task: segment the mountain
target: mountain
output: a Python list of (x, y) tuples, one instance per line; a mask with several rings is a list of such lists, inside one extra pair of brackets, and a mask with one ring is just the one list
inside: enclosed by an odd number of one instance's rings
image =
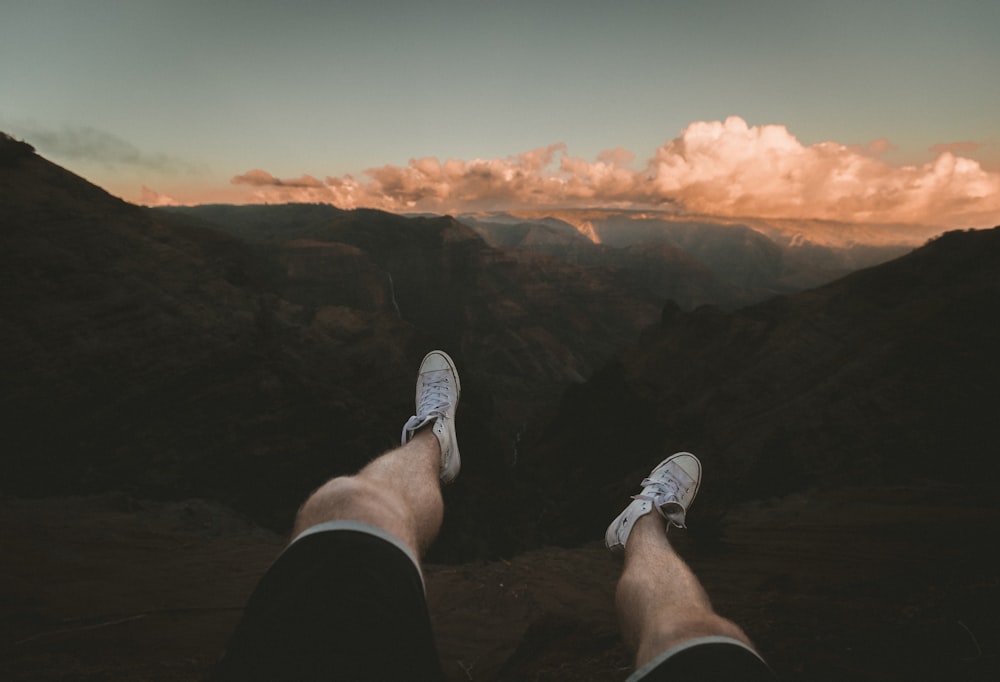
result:
[[(629, 274), (611, 267), (581, 267), (547, 255), (490, 247), (468, 226), (450, 217), (404, 217), (373, 210), (342, 211), (327, 205), (287, 205), (283, 206), (208, 206), (162, 210), (162, 214), (199, 219), (205, 225), (274, 253), (284, 272), (272, 285), (284, 298), (314, 310), (331, 305), (372, 306), (373, 312), (390, 313), (430, 337), (427, 342), (451, 349), (463, 361), (463, 376), (473, 377), (472, 384), (484, 386), (509, 429), (517, 427), (534, 409), (526, 406), (551, 401), (571, 382), (581, 382), (657, 317), (661, 300)], [(369, 292), (378, 285), (383, 291), (377, 301), (342, 300), (342, 293), (356, 287), (362, 272), (369, 283), (360, 289)]]
[(376, 211), (340, 211), (330, 206), (204, 207), (184, 211), (146, 210), (126, 203), (21, 147), (4, 148), (0, 177), (0, 369), (5, 380), (0, 397), (0, 423), (7, 441), (0, 459), (0, 492), (23, 495), (63, 494), (118, 489), (135, 495), (169, 497), (200, 496), (220, 499), (275, 527), (283, 527), (305, 495), (329, 476), (352, 471), (398, 440), (398, 430), (412, 410), (412, 381), (421, 356), (431, 347), (445, 348), (459, 361), (463, 374), (462, 447), (481, 454), (466, 465), (461, 485), (449, 492), (451, 506), (470, 510), (453, 521), (471, 527), (459, 532), (481, 544), (495, 526), (477, 500), (506, 475), (519, 433), (539, 406), (553, 403), (568, 384), (582, 382), (656, 318), (662, 301), (628, 275), (607, 267), (580, 267), (547, 256), (492, 248), (468, 227), (448, 217), (410, 219)]
[[(0, 390), (0, 422), (6, 441), (0, 460), (0, 493), (34, 495), (120, 490), (140, 496), (217, 498), (274, 527), (283, 527), (304, 495), (327, 477), (353, 470), (392, 444), (411, 409), (413, 370), (428, 347), (443, 347), (459, 361), (465, 390), (460, 414), (463, 450), (477, 453), (448, 494), (451, 513), (438, 551), (450, 557), (503, 553), (549, 541), (571, 543), (594, 537), (654, 460), (667, 451), (689, 448), (701, 456), (715, 479), (695, 513), (717, 517), (733, 502), (851, 481), (894, 481), (932, 474), (942, 452), (978, 453), (994, 433), (991, 390), (996, 375), (997, 231), (950, 233), (901, 259), (861, 271), (822, 287), (732, 311), (706, 305), (688, 311), (653, 294), (650, 276), (679, 291), (720, 283), (677, 232), (666, 242), (615, 247), (584, 242), (576, 228), (559, 219), (467, 225), (450, 217), (408, 217), (314, 205), (144, 209), (127, 204), (17, 144), (0, 148)], [(743, 244), (752, 254), (744, 282), (786, 257), (750, 231), (719, 229), (703, 239)], [(995, 471), (972, 455), (967, 466), (949, 467), (949, 477)]]
[(1000, 325), (1000, 229), (947, 233), (901, 259), (857, 272), (825, 286), (729, 313), (708, 306), (686, 313), (668, 302), (659, 323), (644, 331), (639, 342), (583, 385), (570, 389), (552, 423), (524, 438), (520, 474), (531, 491), (545, 491), (547, 503), (529, 510), (527, 527), (541, 529), (537, 542), (575, 543), (597, 535), (649, 466), (673, 450), (693, 450), (703, 459), (712, 481), (694, 513), (718, 521), (726, 506), (742, 500), (767, 498), (820, 487), (943, 479), (954, 483), (993, 479), (1000, 472), (990, 444), (1000, 440), (995, 389), (1000, 381)]
[(732, 308), (748, 300), (756, 300), (764, 295), (758, 290), (726, 282), (702, 262), (682, 247), (667, 240), (661, 235), (645, 241), (614, 246), (593, 242), (572, 225), (552, 217), (530, 222), (504, 222), (499, 215), (487, 220), (470, 216), (461, 216), (462, 222), (471, 226), (486, 242), (499, 248), (545, 255), (575, 265), (587, 267), (611, 267), (627, 273), (663, 300), (673, 300), (688, 310), (709, 303)]
[[(579, 242), (559, 220), (514, 224), (504, 245), (483, 242), (479, 227), (432, 215), (413, 220), (376, 212), (347, 212), (324, 206), (208, 207), (170, 213), (133, 207), (36, 156), (30, 146), (0, 135), (0, 514), (5, 562), (0, 589), (3, 679), (203, 679), (225, 644), (249, 592), (284, 544), (290, 515), (309, 488), (392, 444), (409, 409), (416, 364), (429, 345), (443, 344), (459, 358), (465, 392), (458, 416), (466, 469), (447, 495), (446, 528), (435, 550), (439, 559), (476, 558), (475, 562), (425, 565), (428, 600), (445, 673), (453, 680), (603, 680), (624, 677), (632, 659), (615, 627), (614, 586), (621, 567), (600, 545), (603, 528), (662, 454), (689, 447), (706, 462), (705, 481), (685, 532), (671, 531), (671, 541), (702, 581), (718, 611), (740, 623), (782, 679), (997, 679), (998, 626), (996, 473), (998, 230), (946, 234), (907, 256), (815, 289), (736, 310), (651, 303), (640, 270), (574, 264), (548, 245)], [(659, 244), (664, 259), (699, 260), (673, 244)], [(267, 533), (229, 507), (234, 506), (280, 531)]]
[[(260, 518), (288, 513), (300, 494), (334, 467), (316, 454), (331, 452), (335, 441), (349, 451), (373, 446), (365, 430), (379, 423), (382, 407), (358, 396), (375, 394), (410, 369), (396, 364), (414, 332), (392, 316), (332, 314), (305, 321), (302, 309), (270, 291), (276, 267), (256, 250), (220, 233), (162, 220), (157, 214), (127, 204), (37, 156), (28, 155), (0, 168), (0, 371), (5, 378), (0, 407), (5, 443), (0, 461), (3, 493), (42, 495), (119, 488), (129, 492), (166, 496), (207, 495), (255, 508)], [(388, 349), (368, 373), (357, 369), (382, 346)]]
[[(732, 310), (780, 295), (822, 285), (858, 269), (884, 262), (905, 254), (916, 245), (900, 225), (890, 230), (860, 230), (855, 226), (810, 223), (806, 225), (765, 223), (761, 221), (736, 222), (707, 219), (694, 220), (656, 211), (593, 209), (562, 209), (471, 214), (458, 216), (490, 243), (502, 247), (545, 253), (577, 264), (614, 266), (637, 273), (654, 292), (688, 310), (708, 303)], [(919, 233), (935, 234), (923, 228)]]

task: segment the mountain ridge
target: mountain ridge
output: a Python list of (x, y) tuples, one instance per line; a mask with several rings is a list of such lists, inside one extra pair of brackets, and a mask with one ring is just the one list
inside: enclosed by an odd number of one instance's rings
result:
[[(1000, 312), (1000, 227), (991, 230), (947, 233), (901, 259), (860, 271), (823, 287), (761, 303), (730, 314), (709, 306), (687, 313), (668, 303), (659, 322), (645, 331), (637, 344), (568, 396), (553, 424), (536, 432), (524, 448), (528, 480), (541, 489), (562, 485), (599, 500), (588, 523), (572, 505), (547, 507), (547, 539), (571, 543), (593, 535), (633, 479), (665, 452), (688, 449), (698, 453), (715, 477), (709, 495), (717, 504), (701, 502), (695, 513), (712, 514), (735, 501), (786, 494), (816, 486), (904, 481), (937, 476), (941, 453), (961, 452), (966, 465), (945, 470), (947, 481), (997, 475), (997, 462), (980, 451), (1000, 435), (991, 415), (996, 406), (992, 387), (1000, 378), (1000, 364), (994, 360), (1000, 337), (994, 322)], [(570, 461), (587, 463), (568, 478), (561, 474)], [(618, 452), (615, 465), (601, 465), (610, 451)]]
[[(5, 494), (92, 492), (116, 488), (152, 496), (205, 496), (220, 499), (276, 528), (286, 523), (302, 496), (331, 475), (349, 472), (394, 443), (398, 426), (411, 410), (412, 370), (428, 347), (444, 347), (458, 359), (466, 389), (461, 410), (463, 449), (477, 452), (448, 500), (453, 509), (439, 549), (447, 556), (496, 555), (551, 541), (574, 543), (590, 538), (653, 459), (668, 448), (694, 448), (718, 476), (703, 515), (742, 499), (793, 492), (825, 479), (842, 482), (869, 464), (886, 480), (897, 478), (908, 451), (926, 472), (934, 448), (953, 441), (970, 450), (979, 437), (993, 437), (987, 413), (997, 284), (995, 230), (947, 234), (906, 257), (808, 291), (776, 298), (732, 312), (708, 305), (688, 310), (655, 296), (635, 269), (575, 265), (562, 256), (520, 248), (528, 235), (536, 248), (578, 239), (556, 221), (515, 225), (515, 248), (492, 247), (473, 226), (447, 216), (408, 217), (314, 205), (153, 210), (131, 206), (20, 147), (16, 158), (0, 166), (0, 368), (7, 380), (0, 411), (10, 447), (1, 459)], [(666, 243), (658, 264), (684, 258)], [(583, 491), (595, 499), (582, 511), (573, 502)], [(955, 428), (972, 414), (976, 428)], [(514, 507), (511, 524), (496, 525)]]
[[(822, 285), (857, 269), (884, 262), (908, 252), (923, 240), (910, 238), (883, 240), (857, 226), (823, 225), (823, 232), (842, 233), (840, 239), (811, 240), (801, 229), (788, 236), (789, 227), (778, 228), (767, 222), (701, 219), (660, 211), (593, 209), (474, 213), (460, 216), (491, 244), (544, 253), (582, 264), (608, 264), (641, 273), (646, 283), (659, 295), (689, 309), (708, 303), (734, 310), (769, 298)], [(664, 270), (677, 273), (684, 284), (660, 278), (657, 273)], [(856, 241), (846, 235), (867, 235), (873, 242)], [(933, 230), (921, 229), (920, 234), (935, 235)]]
[[(329, 207), (283, 206), (264, 210), (287, 217), (299, 227), (278, 225), (279, 236), (247, 239), (196, 215), (139, 208), (121, 201), (30, 152), (0, 169), (0, 368), (7, 380), (0, 401), (0, 420), (11, 445), (0, 458), (2, 492), (35, 495), (120, 489), (136, 495), (217, 497), (275, 528), (285, 524), (303, 497), (329, 476), (353, 471), (396, 441), (399, 426), (412, 411), (412, 372), (428, 347), (445, 347), (463, 367), (463, 443), (482, 454), (466, 467), (463, 486), (450, 494), (454, 506), (468, 505), (468, 537), (489, 535), (487, 515), (473, 502), (509, 457), (516, 435), (537, 405), (552, 402), (567, 383), (581, 381), (658, 315), (658, 300), (608, 267), (583, 269), (541, 255), (508, 253), (489, 247), (468, 227), (446, 216), (413, 220), (376, 211), (343, 212)], [(242, 226), (260, 207), (213, 209), (237, 215)], [(276, 224), (270, 217), (260, 223), (265, 232)]]
[[(624, 676), (632, 658), (614, 625), (614, 585), (621, 567), (602, 547), (600, 534), (659, 456), (683, 448), (693, 449), (706, 463), (703, 487), (684, 531), (671, 530), (671, 543), (701, 579), (717, 611), (739, 623), (782, 679), (996, 679), (1000, 598), (993, 541), (1000, 523), (995, 491), (998, 273), (1000, 230), (948, 233), (904, 257), (819, 287), (733, 310), (648, 299), (642, 271), (574, 266), (563, 254), (530, 252), (559, 242), (560, 225), (524, 224), (525, 248), (493, 248), (472, 230), (436, 216), (408, 224), (380, 213), (313, 212), (346, 220), (259, 240), (241, 238), (198, 217), (132, 207), (0, 136), (0, 503), (6, 563), (0, 588), (3, 679), (202, 679), (217, 659), (253, 586), (285, 544), (291, 514), (308, 490), (398, 442), (398, 427), (412, 408), (413, 371), (428, 346), (443, 342), (459, 361), (464, 391), (458, 418), (464, 469), (446, 491), (445, 527), (424, 571), (439, 653), (450, 680), (605, 680)], [(427, 329), (413, 313), (429, 297), (441, 303), (441, 328)], [(404, 226), (413, 227), (405, 250), (391, 247)], [(662, 263), (679, 253), (662, 243)], [(294, 219), (301, 206), (273, 212)]]

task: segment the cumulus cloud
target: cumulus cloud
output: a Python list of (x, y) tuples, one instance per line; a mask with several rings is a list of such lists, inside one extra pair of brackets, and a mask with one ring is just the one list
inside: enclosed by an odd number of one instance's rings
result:
[[(360, 181), (351, 176), (329, 177), (322, 183), (282, 179), (258, 169), (233, 177), (231, 183), (254, 187), (253, 199), (261, 201), (327, 201), (345, 208), (369, 207), (395, 211), (429, 210), (449, 212), (516, 207), (623, 205), (632, 204), (636, 174), (625, 165), (631, 161), (631, 153), (620, 149), (602, 153), (594, 163), (569, 155), (564, 144), (558, 143), (502, 159), (442, 160), (432, 157), (413, 159), (405, 166), (387, 165), (365, 171), (366, 180)], [(659, 198), (656, 203), (669, 203), (669, 198)]]
[(501, 159), (445, 160), (429, 157), (411, 160), (404, 166), (388, 165), (367, 170), (362, 181), (351, 176), (284, 180), (258, 169), (233, 178), (232, 183), (252, 186), (255, 201), (328, 201), (344, 208), (371, 207), (400, 212), (413, 211), (456, 212), (474, 210), (559, 207), (669, 207), (692, 214), (733, 218), (810, 219), (876, 223), (912, 223), (959, 226), (1000, 220), (1000, 174), (987, 172), (976, 161), (956, 155), (969, 147), (940, 148), (937, 158), (923, 165), (894, 166), (878, 158), (893, 147), (883, 138), (859, 148), (831, 142), (804, 145), (783, 125), (750, 126), (742, 119), (733, 116), (723, 121), (694, 122), (654, 152), (641, 168), (632, 168), (633, 154), (621, 148), (603, 152), (593, 161), (572, 156), (564, 144), (555, 144)]
[(658, 150), (649, 167), (650, 178), (660, 194), (672, 196), (693, 212), (719, 215), (770, 218), (805, 218), (869, 222), (958, 223), (993, 211), (1000, 218), (1000, 175), (984, 171), (977, 162), (945, 152), (931, 162), (918, 166), (894, 166), (832, 141), (803, 146), (783, 125), (749, 126), (741, 119), (733, 117), (723, 122), (696, 123)]

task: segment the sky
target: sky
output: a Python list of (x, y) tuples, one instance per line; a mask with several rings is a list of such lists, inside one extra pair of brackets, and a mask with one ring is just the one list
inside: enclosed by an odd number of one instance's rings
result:
[(580, 206), (655, 208), (700, 215), (982, 227), (1000, 224), (1000, 62), (1000, 4), (994, 0), (815, 0), (420, 1), (100, 1), (0, 0), (0, 130), (32, 143), (41, 154), (129, 201), (146, 204), (326, 201), (348, 208), (446, 212)]

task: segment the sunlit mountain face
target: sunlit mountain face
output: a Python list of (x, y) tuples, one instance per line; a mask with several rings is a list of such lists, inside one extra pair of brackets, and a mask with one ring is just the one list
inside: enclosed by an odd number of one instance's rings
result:
[(669, 232), (691, 226), (747, 226), (780, 244), (792, 247), (808, 245), (826, 246), (840, 248), (862, 245), (911, 247), (918, 246), (944, 230), (940, 226), (905, 223), (855, 222), (810, 219), (756, 218), (721, 217), (710, 215), (694, 215), (667, 210), (644, 209), (572, 208), (554, 208), (472, 212), (460, 215), (484, 221), (541, 221), (548, 218), (561, 220), (571, 225), (593, 243), (611, 242), (620, 245), (633, 243), (658, 230)]

